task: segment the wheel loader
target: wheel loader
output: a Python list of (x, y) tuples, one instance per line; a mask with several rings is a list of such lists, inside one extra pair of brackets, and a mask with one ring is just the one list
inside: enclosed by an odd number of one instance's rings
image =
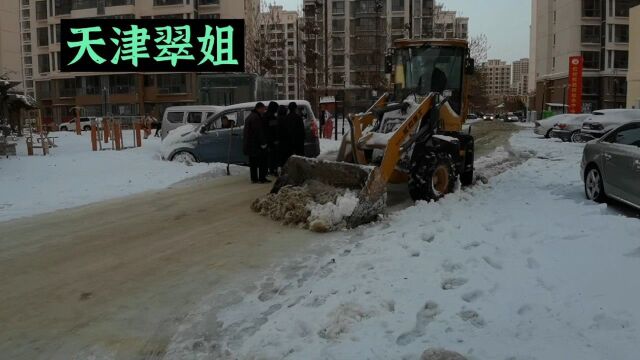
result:
[(390, 75), (394, 93), (385, 93), (365, 112), (349, 117), (349, 131), (343, 138), (335, 161), (312, 159), (296, 156), (291, 157), (285, 165), (281, 176), (275, 183), (272, 193), (287, 185), (299, 186), (312, 179), (336, 187), (348, 188), (359, 193), (359, 203), (347, 221), (348, 226), (353, 227), (376, 219), (385, 210), (387, 184), (407, 183), (410, 196), (415, 200), (437, 200), (453, 191), (458, 178), (463, 186), (472, 184), (474, 167), (474, 138), (469, 134), (463, 133), (462, 126), (466, 118), (468, 103), (466, 77), (474, 73), (474, 63), (465, 40), (404, 40), (396, 41), (385, 58), (385, 68)]

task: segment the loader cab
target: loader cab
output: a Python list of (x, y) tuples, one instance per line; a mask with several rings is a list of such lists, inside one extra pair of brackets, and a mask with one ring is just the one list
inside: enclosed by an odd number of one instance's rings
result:
[(420, 96), (425, 96), (432, 92), (436, 92), (449, 98), (449, 104), (456, 114), (461, 114), (463, 110), (464, 85), (463, 76), (470, 71), (467, 59), (468, 49), (463, 43), (455, 44), (434, 41), (430, 42), (419, 42), (406, 40), (396, 43), (392, 58), (392, 66), (393, 73), (392, 78), (394, 85), (394, 93), (398, 99), (406, 98), (413, 94)]

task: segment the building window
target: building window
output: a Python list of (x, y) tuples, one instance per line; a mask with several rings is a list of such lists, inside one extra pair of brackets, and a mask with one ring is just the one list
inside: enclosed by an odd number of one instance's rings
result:
[[(77, 83), (77, 87), (83, 89), (85, 95), (101, 95), (101, 85), (100, 76), (88, 76), (83, 78), (81, 77), (77, 78)], [(82, 81), (84, 78), (84, 88), (82, 85)]]
[(627, 69), (628, 67), (628, 51), (622, 51), (616, 50), (615, 52), (614, 50), (613, 68), (618, 69)]
[(47, 99), (49, 99), (51, 94), (50, 90), (50, 86), (51, 82), (47, 80), (48, 81), (38, 81), (35, 83), (38, 100)]
[(331, 44), (332, 50), (343, 50), (344, 48), (344, 38), (340, 37), (332, 37), (332, 42)]
[(392, 0), (392, 11), (404, 11), (405, 4), (405, 0)]
[(183, 4), (183, 0), (154, 0), (153, 5), (155, 6), (174, 5), (181, 5)]
[(88, 9), (93, 8), (97, 8), (97, 0), (74, 0), (72, 4), (72, 10)]
[(342, 1), (333, 1), (332, 4), (332, 14), (337, 15), (343, 15), (345, 12), (345, 4), (344, 0)]
[(37, 28), (37, 36), (38, 46), (48, 46), (48, 32), (47, 27), (40, 27), (42, 28)]
[(106, 5), (107, 7), (114, 6), (133, 5), (135, 5), (135, 0), (106, 0)]
[(60, 88), (59, 91), (59, 97), (74, 97), (76, 94), (76, 82), (74, 78), (69, 78), (71, 79), (64, 79), (59, 81), (58, 84)]
[[(616, 0), (615, 3), (615, 11), (614, 15), (617, 17), (629, 17), (629, 9), (635, 6), (640, 4), (640, 1), (636, 0)], [(615, 1), (613, 0), (609, 0), (613, 3)]]
[(198, 17), (201, 19), (220, 19), (220, 14), (213, 13), (211, 14), (200, 14)]
[(39, 73), (46, 73), (50, 72), (50, 67), (49, 54), (42, 54), (38, 55), (38, 69)]
[(47, 10), (46, 1), (37, 1), (36, 4), (36, 19), (39, 20), (43, 20), (47, 19)]
[(600, 52), (598, 51), (583, 51), (581, 54), (584, 60), (584, 68), (587, 69), (600, 69)]
[(165, 15), (158, 15), (154, 16), (154, 19), (183, 19), (183, 14), (169, 14)]
[(133, 93), (134, 85), (135, 78), (133, 76), (126, 74), (119, 75), (109, 75), (109, 88), (110, 94), (126, 94)]
[(333, 66), (340, 67), (344, 66), (344, 55), (333, 55), (332, 58), (332, 62)]
[(600, 43), (600, 26), (596, 25), (582, 25), (581, 28), (581, 42), (584, 43)]
[(393, 17), (391, 22), (391, 26), (392, 30), (402, 30), (404, 27), (404, 17)]
[(186, 84), (186, 74), (162, 74), (157, 76), (157, 82), (158, 92), (162, 94), (177, 93), (187, 93)]
[(340, 72), (334, 72), (332, 75), (332, 84), (337, 85), (343, 85), (344, 83), (344, 73)]
[(597, 95), (598, 93), (598, 79), (596, 78), (584, 77), (583, 80), (583, 94), (588, 95)]
[(615, 31), (614, 41), (617, 43), (628, 43), (629, 41), (629, 26), (627, 25), (620, 25), (616, 24), (614, 27)]
[(335, 32), (344, 32), (345, 28), (345, 23), (344, 19), (333, 19), (332, 22), (332, 31)]
[(72, 6), (72, 0), (54, 0), (55, 2), (55, 15), (57, 16), (61, 15), (70, 14)]
[(582, 3), (582, 17), (595, 17), (600, 18), (601, 16), (601, 0), (583, 0)]

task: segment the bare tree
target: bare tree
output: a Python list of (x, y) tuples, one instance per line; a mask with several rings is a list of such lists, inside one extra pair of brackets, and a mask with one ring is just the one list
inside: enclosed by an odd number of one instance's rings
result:
[(273, 4), (266, 5), (263, 1), (260, 6), (262, 10), (254, 20), (248, 31), (247, 46), (252, 55), (250, 61), (247, 65), (247, 70), (260, 75), (273, 74), (277, 66), (276, 60), (273, 58), (277, 56), (284, 58), (286, 46), (286, 32), (280, 18), (278, 10)]
[(469, 45), (471, 58), (473, 58), (476, 64), (477, 71), (468, 78), (470, 110), (475, 110), (486, 111), (488, 106), (489, 100), (487, 92), (485, 74), (480, 67), (487, 61), (488, 51), (490, 47), (488, 41), (486, 34), (481, 34), (469, 39)]

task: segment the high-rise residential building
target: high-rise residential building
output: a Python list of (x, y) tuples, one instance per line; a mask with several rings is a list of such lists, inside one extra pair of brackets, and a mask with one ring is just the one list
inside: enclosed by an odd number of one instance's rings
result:
[(607, 108), (625, 107), (627, 83), (626, 79), (629, 55), (629, 9), (634, 6), (640, 4), (640, 0), (533, 0), (531, 36), (532, 44), (530, 57), (533, 61), (534, 67), (530, 81), (536, 84), (536, 94), (535, 109), (541, 111), (545, 103), (566, 103), (566, 88), (568, 84), (569, 56), (580, 56), (584, 57), (583, 94), (583, 111)]
[(512, 75), (511, 84), (512, 92), (516, 95), (520, 96), (524, 96), (528, 94), (528, 87), (529, 65), (529, 58), (523, 58), (513, 62), (512, 65)]
[(355, 110), (367, 105), (386, 81), (384, 71), (384, 54), (393, 41), (400, 38), (433, 38), (434, 0), (336, 0), (328, 1), (304, 0), (304, 23), (305, 85), (308, 90), (316, 89), (316, 93), (308, 93), (307, 96), (315, 103), (320, 95), (344, 95), (345, 106)]
[(629, 19), (630, 25), (629, 32), (630, 36), (629, 47), (629, 65), (627, 79), (628, 86), (627, 93), (627, 100), (626, 104), (628, 108), (632, 108), (640, 109), (640, 5), (631, 9)]
[(58, 123), (73, 117), (76, 108), (85, 116), (97, 115), (132, 116), (154, 113), (159, 116), (167, 106), (195, 103), (198, 95), (196, 73), (163, 73), (153, 74), (131, 73), (74, 73), (60, 71), (60, 20), (77, 18), (124, 19), (146, 19), (243, 18), (249, 22), (254, 18), (253, 13), (258, 7), (258, 0), (231, 1), (227, 0), (20, 0), (21, 14), (21, 34), (25, 83), (28, 92), (34, 92), (41, 109), (44, 121)]
[(495, 59), (492, 59), (481, 65), (479, 70), (483, 74), (485, 85), (485, 94), (491, 98), (500, 98), (508, 95), (512, 95), (511, 86), (511, 66), (504, 61)]
[(445, 10), (443, 5), (437, 5), (434, 9), (434, 16), (433, 37), (442, 39), (455, 38), (459, 38), (466, 39), (468, 36), (468, 27), (469, 17), (457, 17), (457, 12), (452, 10)]
[[(21, 57), (19, 21), (20, 17), (19, 6), (19, 0), (10, 0), (0, 6), (0, 75), (4, 75), (14, 81), (18, 81), (22, 83), (23, 77)], [(17, 91), (24, 91), (23, 85), (19, 85), (13, 88)]]
[(270, 59), (274, 61), (274, 65), (273, 69), (265, 74), (265, 77), (274, 79), (278, 86), (278, 92), (281, 98), (287, 99), (302, 98), (304, 89), (303, 82), (304, 75), (303, 71), (301, 42), (299, 38), (301, 34), (299, 30), (299, 17), (297, 11), (285, 11), (282, 6), (270, 6), (266, 12), (260, 14), (259, 24), (261, 32), (267, 34), (266, 38), (269, 43), (264, 45), (271, 49), (269, 55)]

